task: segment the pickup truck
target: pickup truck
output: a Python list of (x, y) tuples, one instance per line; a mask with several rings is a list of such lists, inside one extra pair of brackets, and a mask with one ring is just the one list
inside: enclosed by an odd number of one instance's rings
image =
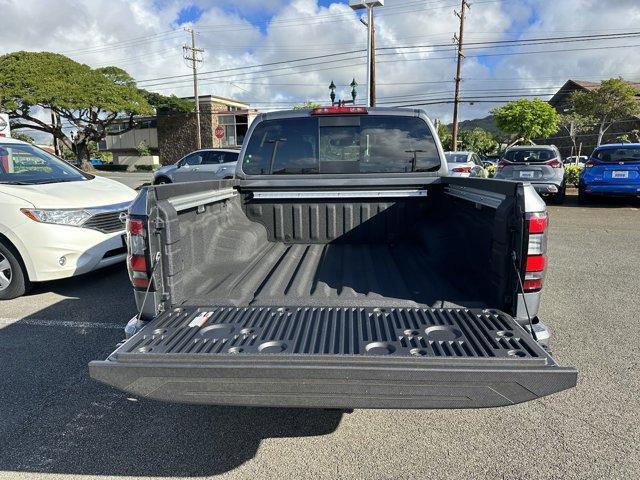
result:
[(239, 158), (235, 179), (154, 186), (143, 189), (129, 210), (127, 223), (130, 275), (140, 313), (126, 325), (127, 338), (106, 360), (89, 363), (91, 378), (138, 396), (174, 402), (228, 405), (331, 408), (466, 408), (503, 406), (528, 401), (576, 386), (577, 371), (557, 364), (548, 352), (549, 331), (537, 316), (544, 279), (548, 219), (545, 205), (529, 183), (448, 176), (444, 152), (431, 122), (421, 110), (345, 107), (261, 114), (250, 127)]

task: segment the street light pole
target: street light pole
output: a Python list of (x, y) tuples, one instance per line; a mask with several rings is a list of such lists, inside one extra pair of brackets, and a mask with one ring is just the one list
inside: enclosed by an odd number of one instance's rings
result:
[(373, 106), (372, 100), (375, 98), (375, 91), (373, 85), (374, 79), (372, 75), (374, 68), (372, 64), (373, 60), (373, 8), (379, 6), (384, 6), (384, 0), (350, 0), (349, 5), (353, 10), (357, 10), (365, 8), (367, 9), (367, 20), (366, 24), (367, 28), (367, 70), (366, 74), (367, 82), (366, 106)]

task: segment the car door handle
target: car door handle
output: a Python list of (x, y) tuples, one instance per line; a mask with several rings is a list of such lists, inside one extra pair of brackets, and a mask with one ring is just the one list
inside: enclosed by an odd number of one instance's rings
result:
[(200, 170), (199, 169), (199, 167), (195, 167), (191, 170), (196, 171)]

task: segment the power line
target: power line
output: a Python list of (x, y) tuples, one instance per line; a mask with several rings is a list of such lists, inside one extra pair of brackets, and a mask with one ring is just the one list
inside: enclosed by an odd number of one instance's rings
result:
[[(318, 55), (286, 60), (251, 65), (240, 67), (236, 67), (202, 72), (202, 75), (260, 68), (268, 66), (281, 65), (304, 61), (356, 54), (365, 52), (366, 49), (354, 50), (331, 54)], [(139, 84), (144, 83), (186, 77), (190, 75), (175, 75), (145, 79), (138, 82)], [(523, 54), (546, 53), (547, 51), (542, 52), (522, 52), (486, 54), (472, 56), (471, 58), (476, 58), (480, 56), (497, 56)], [(564, 37), (575, 42), (578, 39), (604, 39), (605, 35), (587, 35), (583, 36)], [(589, 47), (585, 49), (574, 49), (552, 50), (548, 52), (574, 51), (596, 49), (598, 47)], [(563, 37), (548, 37), (551, 42), (563, 43)], [(425, 46), (399, 46), (394, 49), (425, 48)], [(432, 57), (428, 60), (450, 59), (455, 57)], [(489, 43), (493, 44), (497, 42), (474, 42), (473, 45), (480, 45), (484, 43)], [(640, 35), (640, 32), (628, 32), (624, 35)], [(403, 59), (399, 61), (408, 61), (425, 60), (421, 58), (419, 59)], [(537, 41), (544, 40), (543, 38), (535, 38), (528, 41)], [(379, 50), (388, 50), (390, 47), (383, 47)], [(390, 55), (395, 55), (401, 54), (401, 52), (394, 52)], [(447, 46), (446, 45), (435, 45), (429, 47), (431, 48), (438, 46)], [(383, 61), (379, 63), (388, 63), (391, 61)], [(379, 55), (389, 55), (388, 53), (382, 53)], [(527, 38), (520, 41), (523, 42), (527, 41)], [(318, 64), (325, 63), (331, 62), (319, 62)], [(354, 60), (360, 58), (354, 56)], [(610, 47), (600, 47), (603, 48), (612, 48)]]

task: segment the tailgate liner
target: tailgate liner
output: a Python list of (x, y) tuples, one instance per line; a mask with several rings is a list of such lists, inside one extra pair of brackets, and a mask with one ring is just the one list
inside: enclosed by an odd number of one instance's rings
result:
[(256, 307), (212, 307), (179, 308), (161, 315), (122, 345), (105, 361), (90, 362), (90, 374), (95, 379), (140, 396), (176, 402), (238, 405), (348, 408), (456, 408), (502, 406), (527, 401), (575, 386), (577, 374), (573, 369), (560, 367), (512, 318), (502, 312), (482, 310), (414, 308)]

